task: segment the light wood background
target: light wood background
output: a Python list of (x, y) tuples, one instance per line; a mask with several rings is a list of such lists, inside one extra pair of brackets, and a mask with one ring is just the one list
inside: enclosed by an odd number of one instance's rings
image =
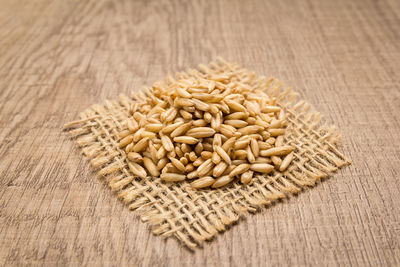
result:
[[(203, 266), (207, 265), (238, 266), (314, 265), (319, 266), (394, 266), (400, 264), (400, 120), (400, 0), (322, 1), (318, 0), (244, 1), (30, 1), (0, 0), (0, 265), (82, 265)], [(127, 93), (159, 79), (170, 73), (210, 61), (218, 55), (262, 74), (272, 75), (289, 84), (342, 131), (343, 151), (354, 162), (315, 188), (244, 219), (201, 249), (191, 251), (183, 247), (173, 238), (167, 239), (153, 236), (148, 226), (124, 206), (96, 175), (78, 148), (61, 129), (64, 123), (77, 118), (79, 111), (92, 104), (117, 97), (118, 93)]]

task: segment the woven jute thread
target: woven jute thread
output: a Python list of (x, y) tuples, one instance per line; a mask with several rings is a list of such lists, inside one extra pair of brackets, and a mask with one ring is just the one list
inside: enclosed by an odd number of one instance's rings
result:
[[(166, 183), (157, 178), (142, 179), (134, 176), (129, 169), (127, 163), (127, 156), (124, 150), (118, 148), (118, 133), (126, 129), (125, 122), (129, 116), (129, 107), (136, 101), (144, 98), (150, 89), (145, 89), (139, 92), (133, 92), (131, 96), (120, 95), (118, 101), (109, 101), (91, 106), (80, 114), (80, 120), (67, 123), (65, 127), (76, 141), (93, 166), (99, 170), (99, 175), (104, 178), (112, 190), (118, 192), (118, 196), (131, 209), (139, 211), (142, 220), (150, 223), (154, 234), (168, 236), (173, 235), (190, 248), (195, 247), (210, 239), (236, 221), (246, 212), (253, 212), (275, 201), (300, 192), (305, 188), (314, 186), (320, 179), (329, 175), (350, 162), (343, 154), (338, 151), (337, 145), (340, 138), (338, 131), (333, 126), (321, 125), (319, 113), (310, 111), (310, 104), (302, 100), (296, 101), (297, 94), (274, 78), (259, 77), (234, 63), (229, 63), (219, 57), (217, 62), (199, 66), (198, 70), (177, 73), (175, 78), (204, 77), (210, 74), (222, 74), (230, 71), (241, 82), (250, 86), (261, 88), (270, 95), (276, 97), (278, 104), (287, 111), (288, 128), (285, 137), (285, 143), (295, 147), (294, 160), (290, 167), (284, 172), (275, 171), (267, 175), (257, 175), (249, 186), (235, 182), (223, 188), (196, 190), (190, 187), (189, 182), (173, 183)], [(174, 78), (168, 76), (163, 83), (168, 86)]]

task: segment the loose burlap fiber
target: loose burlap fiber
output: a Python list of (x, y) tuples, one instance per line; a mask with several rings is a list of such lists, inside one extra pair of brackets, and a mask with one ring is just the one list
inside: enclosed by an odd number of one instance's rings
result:
[[(250, 185), (243, 185), (236, 181), (224, 188), (196, 190), (190, 187), (189, 182), (173, 183), (166, 183), (157, 178), (149, 177), (145, 179), (134, 177), (127, 165), (127, 157), (124, 150), (118, 148), (118, 132), (127, 128), (125, 122), (128, 118), (130, 105), (135, 101), (144, 97), (146, 91), (132, 93), (130, 97), (121, 94), (118, 101), (107, 101), (103, 104), (95, 104), (80, 114), (80, 120), (64, 125), (95, 168), (99, 169), (99, 173), (129, 208), (138, 211), (143, 221), (150, 223), (154, 234), (167, 236), (174, 235), (187, 246), (194, 247), (206, 240), (212, 239), (217, 233), (225, 230), (230, 225), (238, 220), (241, 215), (249, 211), (254, 211), (277, 200), (299, 192), (308, 187), (314, 186), (316, 182), (334, 172), (340, 167), (351, 162), (336, 148), (340, 136), (333, 126), (321, 125), (319, 113), (309, 111), (310, 105), (304, 101), (296, 101), (296, 94), (273, 78), (266, 79), (239, 67), (235, 64), (219, 59), (217, 63), (211, 63), (207, 66), (200, 65), (198, 70), (191, 70), (185, 73), (177, 73), (176, 78), (186, 78), (192, 76), (204, 77), (210, 73), (220, 74), (226, 71), (232, 72), (242, 83), (262, 88), (270, 95), (276, 97), (278, 104), (286, 110), (288, 123), (285, 139), (285, 143), (295, 147), (295, 159), (285, 172), (275, 171), (268, 175), (260, 175), (255, 177)], [(167, 77), (165, 84), (170, 83), (173, 78)]]

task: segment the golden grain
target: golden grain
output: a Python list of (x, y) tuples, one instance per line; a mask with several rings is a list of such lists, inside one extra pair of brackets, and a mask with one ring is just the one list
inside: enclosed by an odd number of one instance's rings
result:
[(201, 157), (206, 160), (209, 159), (211, 159), (213, 154), (212, 152), (208, 151), (202, 151), (201, 153)]
[(167, 134), (171, 133), (173, 131), (178, 127), (183, 124), (185, 123), (182, 122), (176, 122), (176, 123), (165, 126), (166, 127), (162, 129), (162, 133)]
[(169, 159), (174, 166), (179, 170), (182, 172), (185, 172), (185, 168), (184, 164), (177, 159), (172, 157), (169, 157)]
[(207, 122), (203, 119), (197, 119), (199, 120), (194, 120), (192, 124), (193, 124), (194, 127), (203, 127), (207, 125)]
[(157, 150), (153, 143), (153, 142), (150, 141), (148, 145), (149, 151), (151, 155), (151, 157), (153, 161), (157, 161)]
[(246, 111), (246, 108), (244, 106), (237, 102), (233, 100), (224, 100), (224, 102), (228, 105), (231, 110), (236, 111), (242, 112)]
[(289, 165), (292, 161), (294, 157), (294, 152), (292, 152), (288, 154), (283, 160), (280, 166), (279, 170), (281, 171), (285, 171), (288, 167)]
[(197, 167), (201, 165), (203, 162), (204, 164), (205, 159), (201, 158), (203, 157), (198, 157), (193, 163), (194, 166)]
[(249, 162), (250, 163), (254, 163), (255, 161), (255, 156), (253, 154), (250, 146), (249, 145), (246, 149), (247, 154), (247, 158)]
[(168, 163), (168, 159), (167, 158), (163, 158), (159, 160), (157, 164), (157, 170), (159, 170), (159, 171), (163, 169), (164, 169), (164, 168), (167, 164)]
[(282, 159), (280, 157), (276, 156), (271, 156), (271, 160), (274, 165), (278, 170), (279, 168), (280, 167), (282, 163)]
[(194, 165), (192, 163), (188, 163), (190, 164), (185, 165), (185, 172), (188, 173), (194, 170)]
[(140, 152), (146, 149), (148, 145), (149, 138), (147, 137), (142, 139), (137, 143), (136, 143), (134, 147), (133, 146), (133, 151), (136, 152)]
[(162, 146), (158, 149), (157, 154), (158, 155), (156, 155), (158, 159), (160, 159), (164, 158), (167, 152), (165, 148)]
[(143, 160), (144, 165), (149, 173), (154, 177), (158, 177), (160, 174), (160, 173), (157, 168), (157, 167), (154, 163), (150, 158), (145, 157)]
[(142, 156), (138, 153), (134, 152), (130, 152), (129, 154), (128, 152), (128, 159), (134, 162), (141, 162), (143, 160)]
[(211, 159), (207, 159), (207, 160), (203, 162), (199, 167), (198, 165), (197, 172), (200, 177), (202, 176), (205, 176), (208, 171), (214, 166), (214, 164)]
[(198, 175), (198, 174), (196, 170), (192, 171), (187, 174), (187, 178), (189, 179), (193, 179), (199, 176)]
[(175, 152), (176, 154), (179, 158), (184, 156), (184, 154), (180, 148), (180, 145), (179, 147), (180, 144), (177, 144), (175, 147)]
[(250, 165), (250, 169), (254, 171), (266, 174), (270, 173), (274, 168), (275, 167), (271, 165), (266, 163), (255, 163)]
[(129, 135), (125, 137), (121, 140), (120, 141), (118, 146), (120, 147), (118, 148), (123, 148), (133, 141), (133, 136), (131, 135)]
[(144, 168), (138, 164), (134, 162), (128, 162), (128, 166), (130, 170), (131, 170), (133, 174), (144, 179), (145, 177), (146, 179), (147, 174)]
[(240, 129), (237, 130), (243, 135), (247, 135), (254, 134), (258, 132), (263, 130), (263, 127), (258, 125), (251, 125), (244, 127)]
[(214, 177), (218, 177), (222, 175), (222, 174), (226, 169), (228, 166), (228, 164), (226, 162), (222, 161), (216, 165), (213, 170), (213, 175)]
[(203, 145), (200, 141), (195, 147), (195, 152), (197, 155), (201, 155), (200, 154), (203, 150)]
[(198, 139), (194, 138), (195, 137), (185, 136), (177, 136), (179, 137), (174, 137), (174, 142), (188, 144), (192, 145), (198, 143)]
[(173, 151), (174, 149), (174, 147), (171, 140), (168, 136), (164, 135), (162, 135), (161, 138), (162, 144), (166, 151)]
[(197, 159), (196, 153), (193, 151), (189, 153), (189, 160), (193, 162)]
[(121, 140), (122, 139), (129, 135), (130, 133), (131, 135), (131, 131), (129, 130), (124, 130), (120, 132), (119, 132), (118, 136)]
[(222, 147), (226, 153), (230, 148), (232, 148), (236, 141), (236, 137), (230, 137), (230, 138), (226, 140), (222, 146)]
[(186, 176), (182, 174), (174, 173), (162, 173), (160, 176), (161, 179), (168, 182), (172, 182), (181, 181), (185, 180)]
[(250, 171), (247, 171), (243, 173), (242, 174), (240, 179), (241, 183), (246, 184), (250, 183), (250, 182), (253, 177), (253, 171), (249, 170)]
[(146, 130), (152, 132), (158, 133), (163, 127), (163, 125), (162, 124), (154, 123), (152, 124), (147, 124), (145, 127)]
[(250, 168), (250, 164), (241, 164), (237, 166), (231, 171), (232, 172), (228, 175), (232, 177), (238, 175), (239, 175), (243, 173), (249, 169)]
[(246, 112), (234, 112), (236, 113), (232, 113), (224, 117), (225, 120), (232, 120), (247, 119), (248, 115), (247, 116)]
[(241, 120), (235, 120), (231, 119), (233, 120), (224, 120), (224, 124), (230, 125), (236, 128), (242, 128), (248, 125), (249, 124), (245, 121)]
[(179, 111), (179, 112), (182, 117), (186, 120), (191, 120), (192, 118), (192, 114), (182, 109)]
[(260, 151), (260, 155), (265, 157), (269, 156), (281, 156), (286, 155), (293, 151), (294, 149), (294, 147), (286, 145), (284, 146), (271, 148), (267, 150), (264, 150)]
[(233, 146), (235, 150), (243, 149), (247, 147), (251, 140), (247, 138), (242, 140), (239, 139), (239, 140), (235, 142), (234, 146)]
[(186, 135), (196, 138), (200, 138), (209, 137), (214, 135), (216, 131), (212, 128), (208, 127), (195, 127), (197, 128), (193, 128), (186, 132)]
[(232, 181), (235, 178), (228, 175), (226, 175), (221, 177), (220, 177), (217, 179), (215, 181), (212, 185), (213, 188), (218, 188), (226, 185)]
[(181, 97), (186, 98), (190, 98), (192, 97), (190, 93), (189, 93), (184, 89), (180, 87), (179, 86), (176, 90), (177, 94)]
[(247, 158), (247, 151), (245, 150), (235, 150), (233, 154), (234, 155), (234, 159), (243, 159)]
[(210, 123), (212, 119), (212, 115), (208, 112), (205, 112), (204, 115), (204, 120), (208, 123)]
[(221, 158), (217, 152), (215, 150), (212, 155), (212, 162), (215, 164), (219, 164), (217, 163), (221, 162)]
[(190, 146), (184, 143), (181, 145), (181, 149), (183, 153), (190, 153), (192, 150)]
[(222, 147), (218, 146), (216, 146), (215, 149), (216, 153), (220, 154), (219, 155), (226, 163), (231, 164), (231, 159), (224, 149)]
[(187, 122), (189, 123), (185, 123), (179, 126), (173, 131), (171, 132), (170, 136), (171, 138), (179, 136), (184, 134), (185, 133), (191, 128), (192, 122)]
[(272, 137), (274, 137), (282, 135), (285, 133), (285, 129), (279, 128), (281, 129), (269, 129), (268, 131)]
[(202, 177), (192, 182), (191, 185), (194, 188), (198, 188), (196, 189), (207, 187), (212, 185), (216, 181), (210, 176), (204, 176), (206, 177)]
[(278, 112), (282, 109), (280, 107), (276, 106), (263, 106), (261, 109), (262, 112), (267, 113), (274, 112)]
[(252, 138), (250, 142), (251, 149), (254, 156), (254, 157), (258, 157), (259, 155), (259, 149), (260, 151), (259, 146), (257, 140), (254, 138)]

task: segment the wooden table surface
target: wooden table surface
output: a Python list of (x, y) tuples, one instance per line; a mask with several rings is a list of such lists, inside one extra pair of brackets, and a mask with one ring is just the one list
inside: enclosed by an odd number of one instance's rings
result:
[[(0, 0), (0, 265), (85, 265), (202, 266), (206, 265), (239, 266), (313, 265), (324, 266), (394, 266), (400, 264), (400, 169), (400, 0), (322, 1), (318, 0), (284, 1), (38, 1)], [(79, 112), (89, 105), (138, 89), (145, 84), (150, 84), (167, 74), (213, 60), (218, 54), (260, 74), (272, 75), (289, 84), (323, 114), (328, 122), (335, 123), (342, 132), (344, 153), (354, 162), (316, 187), (253, 215), (248, 216), (202, 248), (191, 251), (181, 245), (174, 239), (154, 236), (147, 225), (124, 206), (96, 175), (79, 149), (61, 129), (64, 123), (77, 118)]]

